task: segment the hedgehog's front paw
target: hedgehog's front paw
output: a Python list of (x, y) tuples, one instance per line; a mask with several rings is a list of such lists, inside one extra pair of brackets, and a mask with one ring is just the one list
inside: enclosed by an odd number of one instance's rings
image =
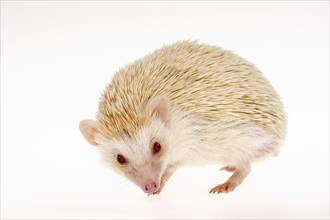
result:
[(162, 192), (163, 186), (161, 186), (157, 191), (151, 194), (148, 195), (155, 195), (160, 194), (161, 190)]
[(211, 189), (209, 193), (228, 193), (234, 190), (235, 189), (237, 185), (232, 182), (226, 181), (228, 182), (226, 182), (222, 184), (217, 185), (217, 186)]
[(148, 196), (153, 195), (155, 195), (160, 194), (160, 193), (164, 187), (165, 185), (166, 184), (162, 181), (159, 189), (156, 191), (150, 194), (148, 194)]
[(161, 189), (159, 189), (159, 190), (151, 194), (148, 194), (148, 196), (152, 195), (156, 195), (161, 194), (159, 193), (163, 190)]

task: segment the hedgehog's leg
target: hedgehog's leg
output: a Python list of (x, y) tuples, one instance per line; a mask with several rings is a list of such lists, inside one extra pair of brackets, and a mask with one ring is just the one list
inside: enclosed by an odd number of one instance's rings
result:
[(222, 167), (220, 170), (220, 171), (224, 170), (228, 172), (233, 172), (237, 169), (236, 168), (235, 166), (225, 166), (227, 167)]
[[(250, 165), (247, 165), (243, 167), (236, 167), (234, 172), (232, 175), (225, 183), (217, 185), (217, 186), (211, 189), (209, 193), (225, 193), (223, 192), (227, 193), (233, 191), (245, 178), (249, 173), (250, 171)], [(228, 169), (231, 170), (233, 170), (226, 167), (224, 169), (228, 171)]]

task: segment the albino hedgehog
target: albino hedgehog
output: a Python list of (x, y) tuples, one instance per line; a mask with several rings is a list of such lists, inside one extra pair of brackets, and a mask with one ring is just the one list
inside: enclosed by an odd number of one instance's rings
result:
[(277, 155), (286, 135), (286, 117), (279, 96), (267, 80), (255, 66), (233, 53), (214, 46), (187, 41), (165, 46), (125, 67), (117, 72), (114, 76), (111, 83), (107, 85), (99, 101), (99, 108), (96, 116), (97, 120), (85, 120), (80, 123), (80, 130), (87, 141), (91, 144), (97, 146), (101, 153), (102, 159), (108, 164), (142, 188), (146, 194), (159, 194), (169, 178), (177, 168), (190, 165), (217, 164), (224, 164), (223, 170), (234, 173), (227, 181), (212, 188), (209, 193), (220, 192), (230, 192), (241, 183), (250, 171), (251, 164), (258, 160), (271, 155)]

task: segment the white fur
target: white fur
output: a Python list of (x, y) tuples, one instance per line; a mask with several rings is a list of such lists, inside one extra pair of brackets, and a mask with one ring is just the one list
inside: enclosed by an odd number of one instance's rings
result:
[[(130, 137), (126, 136), (119, 140), (108, 140), (100, 136), (97, 140), (100, 146), (104, 161), (113, 165), (118, 169), (116, 161), (116, 155), (121, 154), (125, 156), (130, 163), (139, 166), (147, 162), (151, 156), (150, 146), (150, 142), (154, 139), (161, 143), (168, 145), (168, 151), (162, 161), (163, 166), (160, 172), (163, 172), (169, 165), (184, 166), (211, 164), (222, 164), (228, 166), (233, 166), (242, 167), (266, 156), (272, 155), (276, 155), (281, 144), (281, 140), (276, 135), (257, 125), (249, 124), (218, 123), (211, 121), (203, 120), (186, 112), (181, 111), (173, 107), (171, 113), (169, 123), (165, 125), (159, 118), (155, 117), (148, 126), (140, 129), (134, 137)], [(159, 173), (158, 177), (163, 174)]]
[(186, 113), (174, 110), (171, 117), (171, 128), (167, 134), (166, 138), (169, 142), (171, 151), (168, 156), (170, 163), (177, 162), (180, 164), (189, 165), (217, 164), (221, 163), (227, 166), (232, 165), (237, 167), (246, 163), (251, 163), (259, 158), (258, 151), (266, 146), (270, 146), (274, 148), (272, 152), (273, 154), (277, 154), (277, 149), (280, 145), (280, 141), (276, 135), (272, 134), (265, 129), (253, 124), (233, 124), (209, 121), (200, 119)]

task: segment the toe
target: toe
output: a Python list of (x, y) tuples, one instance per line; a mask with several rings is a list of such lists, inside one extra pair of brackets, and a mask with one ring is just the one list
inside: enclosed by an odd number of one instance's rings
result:
[(218, 185), (215, 187), (211, 189), (209, 193), (228, 193), (234, 190), (235, 189), (235, 185), (230, 182), (226, 182), (226, 183)]

